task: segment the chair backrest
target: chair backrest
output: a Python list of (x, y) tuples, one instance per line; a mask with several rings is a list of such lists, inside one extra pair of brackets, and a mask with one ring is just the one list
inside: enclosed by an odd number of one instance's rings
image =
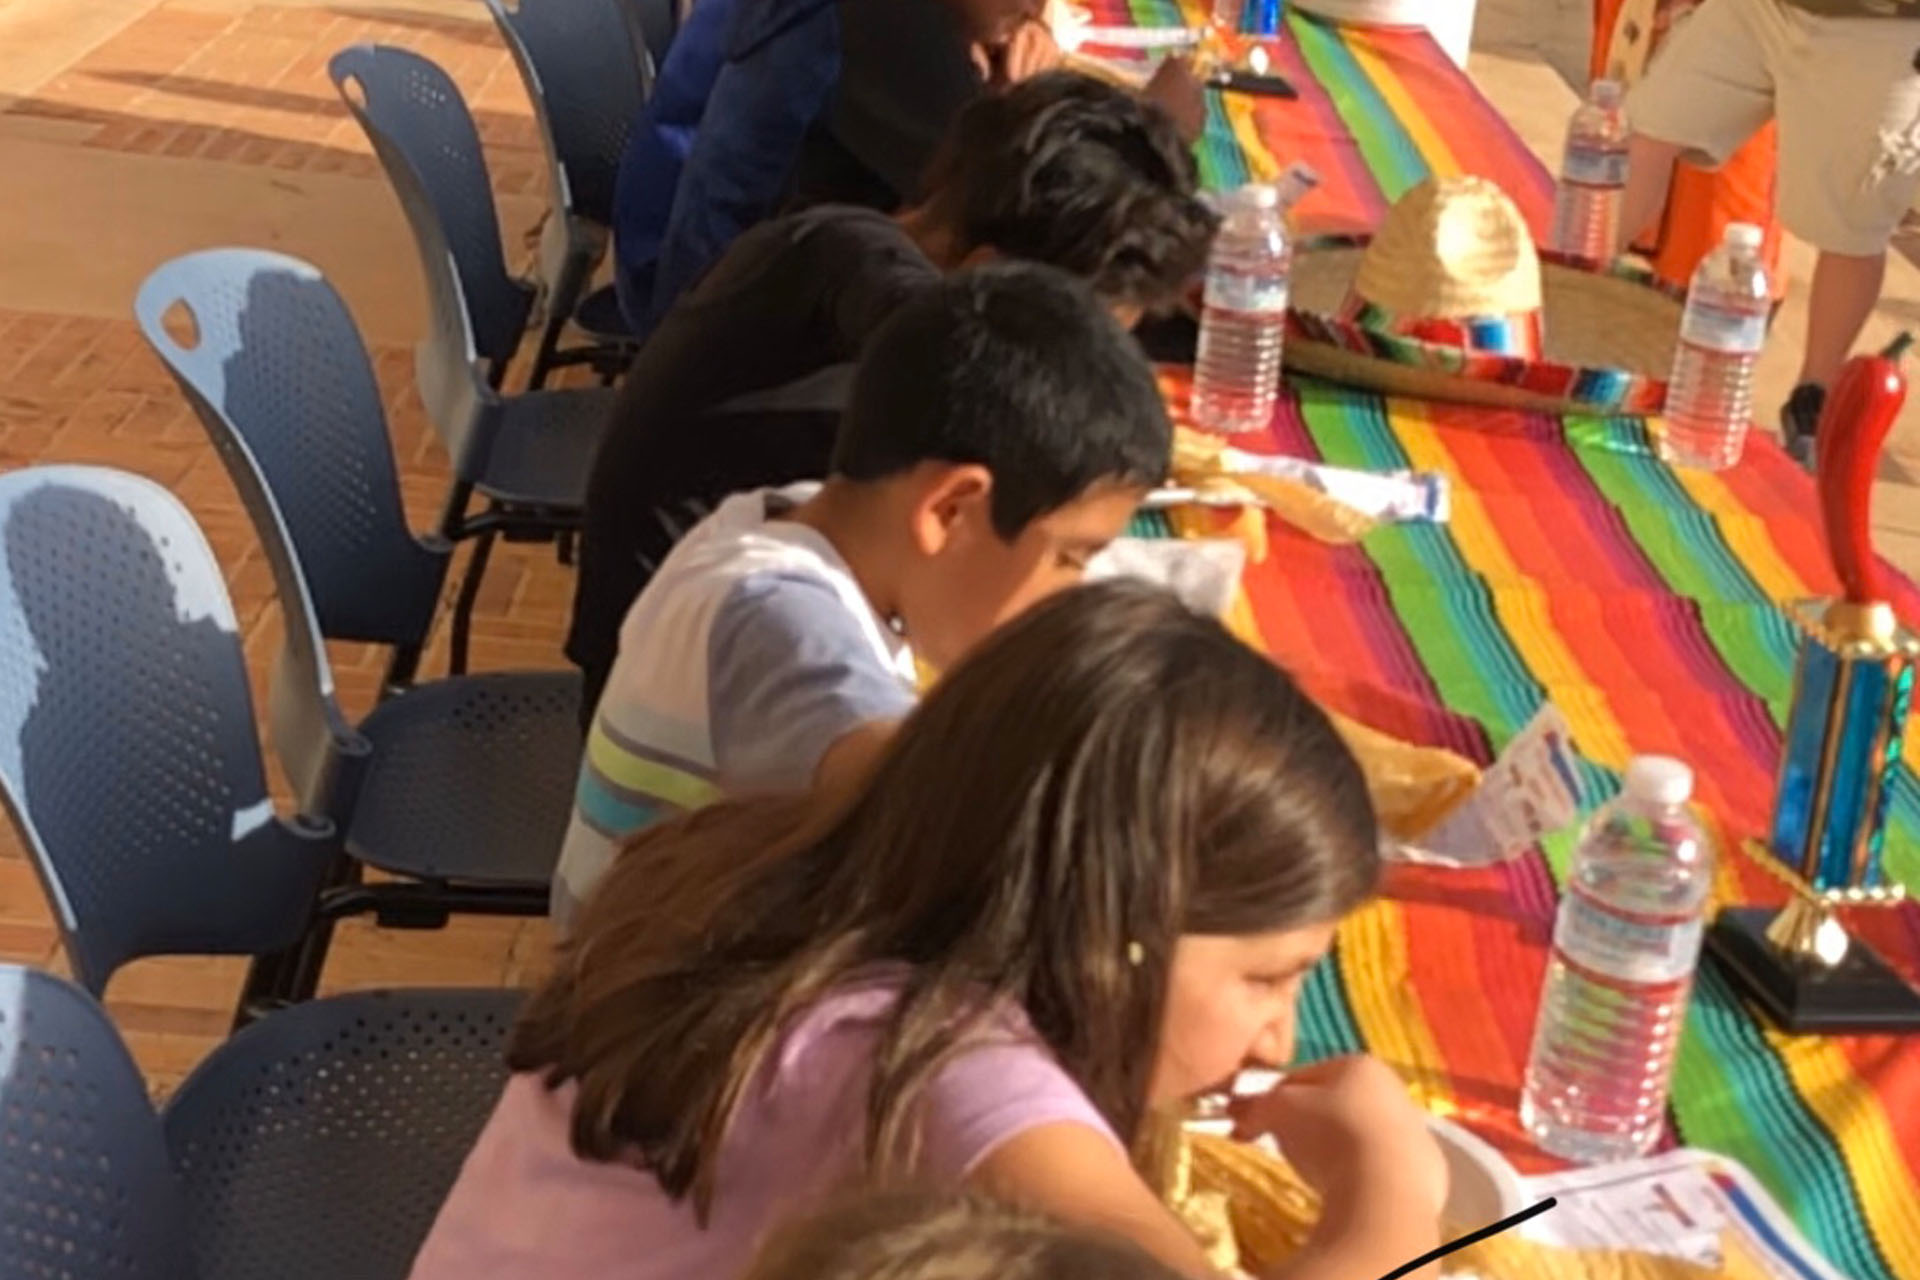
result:
[(620, 0), (487, 0), (488, 8), (514, 58), (539, 123), (553, 174), (553, 186), (565, 211), (604, 226), (611, 226), (618, 169), (629, 133), (645, 102), (641, 69), (629, 52), (627, 21)]
[(302, 935), (338, 840), (328, 823), (279, 820), (268, 797), (238, 628), (220, 570), (198, 527), (172, 495), (146, 479), (103, 468), (53, 465), (0, 474), (0, 786), (48, 893), (76, 978), (97, 995), (117, 967), (139, 956), (161, 954), (260, 954), (288, 947)]
[(622, 8), (637, 53), (644, 55), (642, 66), (646, 88), (650, 92), (654, 73), (663, 65), (679, 26), (680, 0), (621, 0)]
[(55, 1276), (114, 1277), (118, 1280), (185, 1280), (191, 1273), (178, 1196), (159, 1122), (149, 1103), (144, 1081), (115, 1029), (91, 996), (44, 971), (0, 965), (0, 1280), (42, 1280)]
[[(416, 53), (387, 46), (359, 44), (340, 51), (329, 62), (329, 72), (343, 100), (364, 129), (396, 193), (416, 241), (428, 290), (431, 332), (420, 348), (420, 392), (443, 435), (455, 432), (483, 388), (472, 385), (476, 355), (484, 364), (484, 385), (497, 387), (524, 333), (534, 298), (533, 288), (508, 273), (497, 213), (477, 129), (457, 86), (442, 68)], [(465, 442), (447, 439), (459, 468)]]
[[(320, 270), (294, 257), (253, 249), (217, 249), (187, 255), (162, 265), (142, 284), (134, 308), (144, 334), (186, 393), (245, 497), (261, 499), (250, 511), (271, 558), (289, 560), (304, 580), (320, 634), (329, 639), (418, 646), (428, 637), (451, 549), (438, 539), (423, 543), (408, 527), (378, 384), (352, 315)], [(190, 347), (167, 330), (166, 317), (175, 307), (191, 327)]]
[(223, 1045), (173, 1094), (163, 1120), (191, 1221), (199, 1274), (205, 1280), (273, 1275), (280, 1280), (402, 1280), (505, 1084), (504, 1043), (522, 993), (502, 990), (372, 992), (306, 1002), (251, 1023)]
[(350, 314), (330, 284), (311, 265), (284, 255), (249, 249), (217, 249), (188, 255), (160, 266), (141, 286), (134, 307), (143, 333), (175, 377), (206, 430), (248, 510), (271, 570), (286, 623), (270, 709), (276, 749), (308, 811), (344, 814), (339, 790), (355, 784), (342, 768), (363, 764), (368, 748), (339, 712), (322, 638), (420, 648), (427, 641), (450, 553), (444, 543), (422, 544), (407, 525), (377, 382)]

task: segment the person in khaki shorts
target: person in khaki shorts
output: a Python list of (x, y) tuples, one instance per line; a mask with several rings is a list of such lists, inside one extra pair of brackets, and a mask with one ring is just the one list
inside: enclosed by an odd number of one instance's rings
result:
[(1920, 188), (1920, 0), (1705, 0), (1674, 30), (1626, 101), (1631, 130), (1630, 167), (1620, 228), (1623, 251), (1661, 210), (1677, 159), (1716, 166), (1773, 117), (1779, 125), (1778, 213), (1784, 228), (1819, 251), (1810, 296), (1807, 342), (1797, 386), (1781, 412), (1782, 431), (1794, 455), (1810, 462), (1814, 431), (1826, 390), (1847, 358), (1881, 292), (1888, 243)]

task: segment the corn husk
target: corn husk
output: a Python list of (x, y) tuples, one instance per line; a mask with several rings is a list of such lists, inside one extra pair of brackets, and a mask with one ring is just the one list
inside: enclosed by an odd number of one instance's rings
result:
[(1223, 461), (1223, 442), (1218, 438), (1181, 425), (1176, 428), (1171, 472), (1175, 483), (1211, 497), (1245, 504), (1231, 531), (1247, 545), (1250, 560), (1263, 563), (1268, 551), (1264, 512), (1269, 512), (1321, 541), (1338, 545), (1355, 543), (1378, 526), (1376, 519), (1306, 484), (1282, 477), (1231, 471)]
[(1413, 840), (1434, 828), (1472, 794), (1482, 775), (1475, 763), (1451, 751), (1407, 743), (1337, 713), (1331, 715), (1332, 723), (1360, 763), (1377, 815), (1389, 834), (1400, 841)]
[[(1272, 510), (1329, 542), (1351, 542), (1373, 527), (1372, 519), (1303, 484), (1273, 477), (1229, 475), (1222, 462), (1224, 444), (1216, 437), (1185, 427), (1176, 427), (1172, 467), (1175, 483), (1202, 491), (1221, 485), (1251, 486), (1258, 480), (1260, 503), (1241, 508), (1229, 530), (1221, 531), (1214, 511), (1176, 508), (1168, 515), (1174, 530), (1183, 536), (1235, 536), (1246, 546), (1249, 560), (1259, 563), (1267, 557), (1266, 510)], [(1412, 840), (1434, 828), (1469, 796), (1481, 778), (1475, 763), (1453, 752), (1406, 743), (1349, 718), (1334, 713), (1333, 722), (1362, 767), (1377, 814), (1389, 834), (1399, 841)], [(1228, 625), (1250, 645), (1262, 643), (1252, 618), (1241, 612), (1227, 617)]]

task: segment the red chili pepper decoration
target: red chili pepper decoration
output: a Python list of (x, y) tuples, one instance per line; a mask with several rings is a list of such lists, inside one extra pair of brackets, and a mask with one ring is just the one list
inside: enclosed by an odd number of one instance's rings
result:
[(1817, 477), (1822, 513), (1831, 557), (1848, 601), (1862, 604), (1886, 599), (1881, 567), (1872, 550), (1870, 518), (1873, 479), (1882, 446), (1906, 399), (1906, 383), (1898, 362), (1913, 336), (1904, 333), (1881, 354), (1858, 356), (1848, 361), (1828, 395), (1817, 429), (1818, 455)]

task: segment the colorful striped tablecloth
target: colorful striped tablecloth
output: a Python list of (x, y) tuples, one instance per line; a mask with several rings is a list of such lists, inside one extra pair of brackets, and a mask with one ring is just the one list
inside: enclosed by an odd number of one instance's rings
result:
[[(1270, 558), (1245, 574), (1242, 623), (1323, 701), (1403, 739), (1447, 747), (1486, 763), (1549, 699), (1566, 714), (1587, 764), (1583, 799), (1599, 803), (1633, 752), (1673, 753), (1697, 766), (1702, 806), (1718, 827), (1720, 901), (1778, 902), (1782, 889), (1770, 872), (1733, 850), (1767, 821), (1797, 638), (1775, 602), (1834, 590), (1805, 475), (1771, 445), (1726, 475), (1679, 474), (1656, 460), (1641, 424), (1624, 418), (1571, 420), (1425, 404), (1308, 382), (1294, 389), (1271, 434), (1275, 450), (1353, 467), (1442, 470), (1454, 479), (1451, 522), (1384, 527), (1356, 547), (1330, 547), (1276, 528)], [(1304, 1001), (1303, 1048), (1313, 1057), (1368, 1048), (1402, 1067), (1429, 1104), (1493, 1139), (1522, 1169), (1545, 1167), (1517, 1127), (1517, 1101), (1569, 837), (1494, 871), (1396, 869), (1381, 900), (1344, 925), (1334, 961), (1316, 973)], [(1676, 1075), (1675, 1140), (1731, 1155), (1756, 1173), (1822, 1250), (1854, 1280), (1920, 1277), (1920, 1043), (1891, 1037), (1789, 1038), (1767, 1029), (1711, 964), (1703, 966)], [(1898, 779), (1888, 863), (1898, 877), (1920, 889), (1920, 787), (1906, 770)], [(1920, 960), (1920, 910), (1880, 914), (1871, 932), (1882, 951), (1911, 971)], [(1899, 604), (1908, 618), (1920, 618), (1920, 596), (1908, 590)]]
[[(1288, 37), (1271, 43), (1274, 71), (1290, 80), (1301, 94), (1297, 101), (1237, 94), (1209, 94), (1209, 124), (1197, 151), (1203, 180), (1212, 189), (1230, 188), (1251, 179), (1270, 180), (1295, 161), (1305, 161), (1319, 174), (1322, 186), (1296, 206), (1296, 224), (1315, 234), (1369, 233), (1400, 194), (1430, 175), (1474, 174), (1495, 181), (1519, 203), (1539, 239), (1546, 237), (1552, 217), (1553, 182), (1511, 128), (1421, 28), (1342, 28), (1296, 12), (1287, 15)], [(1093, 22), (1106, 25), (1175, 26), (1204, 16), (1204, 0), (1148, 0), (1087, 0)]]
[[(1643, 424), (1629, 419), (1572, 419), (1407, 402), (1308, 381), (1283, 403), (1268, 447), (1352, 467), (1442, 470), (1455, 480), (1451, 523), (1382, 528), (1357, 547), (1331, 548), (1276, 529), (1271, 558), (1245, 575), (1242, 621), (1324, 701), (1381, 729), (1486, 761), (1550, 699), (1567, 715), (1587, 761), (1586, 799), (1598, 802), (1633, 752), (1670, 752), (1693, 763), (1723, 847), (1720, 900), (1778, 902), (1779, 882), (1736, 850), (1766, 825), (1797, 641), (1778, 604), (1835, 589), (1806, 478), (1769, 439), (1755, 439), (1742, 466), (1721, 475), (1673, 472), (1651, 453)], [(1920, 1280), (1920, 1039), (1785, 1037), (1767, 1028), (1710, 963), (1703, 967), (1680, 1058), (1672, 1111), (1676, 1140), (1732, 1155), (1756, 1174), (1832, 1262), (1854, 1280)], [(1516, 1125), (1517, 1099), (1568, 841), (1563, 836), (1540, 854), (1488, 872), (1396, 870), (1385, 898), (1343, 927), (1336, 958), (1315, 975), (1305, 1000), (1304, 1046), (1314, 1056), (1367, 1048), (1401, 1065), (1428, 1102), (1497, 1141), (1522, 1168), (1541, 1166)], [(1319, 225), (1368, 228), (1389, 199), (1430, 172), (1470, 171), (1498, 179), (1542, 229), (1552, 197), (1548, 176), (1423, 31), (1338, 29), (1294, 15), (1279, 64), (1303, 91), (1297, 104), (1261, 99), (1218, 107), (1203, 153), (1208, 180), (1222, 185), (1301, 157), (1330, 177), (1312, 214)], [(1897, 780), (1888, 861), (1893, 874), (1920, 891), (1920, 785), (1904, 770)], [(1911, 972), (1920, 966), (1920, 910), (1879, 913), (1867, 926), (1881, 950)], [(1098, 0), (1095, 21), (1176, 21), (1172, 0)], [(1920, 595), (1908, 589), (1898, 604), (1908, 621), (1920, 621)]]

